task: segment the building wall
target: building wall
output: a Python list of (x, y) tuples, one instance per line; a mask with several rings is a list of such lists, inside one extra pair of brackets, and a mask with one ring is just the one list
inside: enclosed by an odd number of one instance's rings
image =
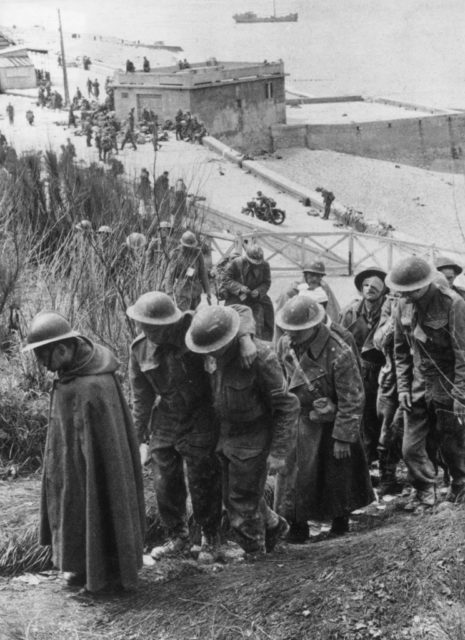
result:
[(328, 149), (334, 151), (417, 166), (422, 168), (454, 170), (452, 161), (462, 159), (465, 154), (465, 114), (428, 116), (423, 118), (410, 118), (388, 121), (341, 125), (306, 125), (304, 134), (299, 126), (272, 127), (274, 149), (305, 146), (311, 149)]
[(28, 66), (12, 67), (0, 68), (0, 92), (8, 91), (8, 90), (33, 88), (37, 86), (36, 76), (34, 66)]
[(192, 91), (191, 112), (202, 120), (210, 134), (226, 142), (234, 148), (242, 151), (253, 152), (263, 149), (269, 150), (272, 148), (271, 125), (285, 122), (285, 103), (284, 78), (265, 78), (257, 80), (234, 84), (228, 84), (215, 87), (198, 88)]
[(190, 101), (190, 95), (188, 91), (182, 90), (152, 87), (136, 87), (129, 89), (116, 87), (114, 95), (115, 97), (115, 109), (117, 117), (122, 120), (126, 118), (130, 109), (134, 107), (139, 116), (144, 105), (153, 109), (158, 116), (161, 122), (166, 119), (173, 119), (178, 109), (187, 110), (191, 110)]

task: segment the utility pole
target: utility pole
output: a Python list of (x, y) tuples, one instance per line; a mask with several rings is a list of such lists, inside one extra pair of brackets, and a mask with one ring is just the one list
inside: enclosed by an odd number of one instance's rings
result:
[(68, 107), (70, 103), (69, 91), (68, 82), (66, 62), (63, 37), (60, 8), (58, 9), (59, 29), (60, 33), (61, 55), (63, 72), (64, 92), (64, 106)]

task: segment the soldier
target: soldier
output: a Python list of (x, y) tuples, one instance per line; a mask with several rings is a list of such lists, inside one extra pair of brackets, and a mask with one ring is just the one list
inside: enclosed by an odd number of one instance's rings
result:
[(397, 381), (394, 351), (394, 329), (396, 312), (399, 301), (398, 293), (387, 296), (382, 308), (380, 320), (373, 337), (373, 344), (385, 356), (385, 363), (381, 368), (378, 379), (377, 410), (378, 416), (381, 422), (381, 429), (378, 444), (380, 478), (377, 490), (379, 496), (398, 493), (402, 490), (402, 484), (396, 481), (396, 472), (397, 466), (402, 456), (402, 442), (404, 426), (403, 412), (399, 407), (397, 389)]
[(87, 89), (88, 97), (91, 98), (93, 94), (93, 83), (89, 76), (88, 78), (87, 81)]
[(465, 289), (458, 287), (455, 283), (455, 278), (463, 272), (463, 268), (452, 260), (444, 256), (438, 256), (435, 261), (436, 269), (445, 276), (448, 282), (450, 288), (457, 293), (463, 298), (465, 299)]
[(15, 114), (14, 110), (14, 106), (9, 102), (6, 108), (7, 116), (8, 114), (9, 124), (12, 125), (14, 124), (14, 114)]
[(326, 309), (328, 315), (334, 322), (338, 321), (340, 313), (340, 306), (331, 288), (323, 279), (326, 274), (325, 266), (323, 261), (320, 260), (309, 263), (303, 267), (303, 282), (297, 282), (293, 283), (292, 287), (279, 298), (277, 302), (277, 310), (281, 309), (290, 298), (296, 295), (301, 291), (309, 290), (313, 290), (319, 287), (323, 288), (328, 298), (328, 303)]
[(168, 294), (173, 296), (178, 307), (182, 310), (195, 310), (200, 303), (202, 291), (206, 294), (208, 303), (211, 302), (210, 284), (207, 270), (202, 252), (195, 235), (191, 231), (187, 231), (182, 234), (179, 246), (173, 250), (166, 279), (166, 290)]
[(324, 324), (325, 311), (320, 305), (307, 296), (297, 296), (288, 301), (278, 313), (276, 322), (285, 333), (278, 343), (278, 356), (286, 371), (290, 391), (296, 394), (300, 402), (300, 416), (295, 444), (287, 460), (285, 469), (278, 475), (275, 500), (275, 510), (290, 521), (289, 541), (303, 542), (309, 538), (308, 519), (323, 521), (329, 519), (333, 522), (329, 535), (342, 535), (349, 530), (349, 515), (353, 510), (368, 505), (374, 498), (365, 455), (360, 436), (360, 428), (364, 404), (364, 390), (357, 360), (348, 345)]
[(168, 220), (170, 216), (169, 195), (169, 171), (165, 171), (155, 180), (154, 187), (155, 208), (159, 221)]
[(273, 337), (274, 323), (274, 310), (268, 291), (271, 285), (271, 276), (270, 265), (264, 258), (263, 249), (255, 244), (249, 244), (246, 250), (245, 256), (232, 260), (225, 270), (223, 281), (223, 290), (226, 296), (225, 304), (243, 304), (249, 306), (252, 310), (256, 324), (256, 334), (260, 339), (271, 341)]
[(194, 318), (186, 335), (186, 345), (192, 352), (206, 356), (206, 366), (211, 373), (211, 383), (216, 411), (220, 421), (220, 434), (217, 450), (221, 462), (223, 482), (223, 500), (235, 538), (247, 553), (259, 555), (272, 551), (280, 537), (285, 536), (288, 530), (287, 522), (268, 507), (264, 499), (264, 490), (267, 472), (273, 473), (282, 468), (291, 443), (299, 408), (296, 397), (288, 392), (283, 375), (275, 354), (270, 346), (256, 339), (257, 357), (250, 369), (244, 370), (241, 365), (238, 337), (240, 317), (233, 307), (214, 306), (200, 309)]
[(434, 466), (427, 452), (427, 439), (433, 435), (438, 441), (440, 451), (453, 479), (448, 495), (450, 502), (463, 498), (465, 485), (465, 326), (465, 301), (451, 290), (439, 288), (434, 282), (437, 274), (432, 266), (420, 257), (408, 257), (396, 264), (387, 277), (388, 286), (399, 293), (401, 298), (395, 317), (395, 358), (399, 404), (405, 415), (405, 429), (403, 443), (403, 456), (415, 490), (409, 508), (421, 511), (430, 509), (436, 502)]
[[(203, 365), (203, 359), (187, 350), (183, 340), (193, 318), (192, 311), (182, 312), (165, 293), (149, 292), (141, 296), (127, 311), (128, 316), (136, 321), (142, 332), (130, 347), (130, 378), (135, 426), (141, 445), (150, 435), (150, 456), (155, 470), (154, 479), (159, 513), (168, 533), (168, 542), (152, 550), (152, 555), (156, 560), (186, 552), (190, 548), (186, 506), (187, 493), (183, 465), (186, 464), (188, 486), (191, 497), (194, 517), (202, 530), (202, 546), (199, 561), (207, 563), (217, 559), (219, 542), (218, 536), (221, 516), (221, 486), (219, 465), (214, 453), (217, 437), (217, 422), (214, 414), (208, 376)], [(250, 366), (255, 356), (255, 348), (249, 334), (253, 334), (254, 328), (250, 312), (243, 308), (242, 332), (240, 340), (243, 366)], [(147, 455), (146, 446), (141, 446), (141, 455), (144, 461)]]
[(24, 351), (33, 351), (39, 363), (56, 374), (50, 401), (50, 415), (44, 459), (40, 527), (40, 544), (51, 545), (54, 565), (64, 572), (69, 586), (81, 586), (92, 593), (107, 588), (135, 588), (142, 561), (145, 515), (142, 475), (136, 437), (128, 408), (115, 373), (120, 364), (107, 348), (96, 344), (72, 329), (66, 319), (56, 312), (40, 312), (31, 322)]
[(378, 268), (374, 267), (363, 270), (356, 275), (354, 280), (356, 288), (362, 295), (362, 300), (356, 299), (342, 311), (340, 318), (340, 324), (351, 332), (358, 347), (362, 362), (362, 374), (364, 385), (366, 401), (362, 426), (362, 435), (369, 463), (371, 463), (379, 457), (377, 449), (381, 428), (381, 422), (378, 416), (376, 406), (378, 386), (378, 378), (381, 367), (385, 361), (383, 354), (373, 345), (373, 336), (377, 328), (386, 292), (384, 281), (386, 273)]
[(134, 132), (135, 124), (134, 107), (129, 112), (128, 117), (126, 123), (125, 133), (122, 142), (121, 146), (121, 150), (123, 150), (126, 142), (131, 142), (134, 150), (138, 150), (135, 141), (135, 136)]

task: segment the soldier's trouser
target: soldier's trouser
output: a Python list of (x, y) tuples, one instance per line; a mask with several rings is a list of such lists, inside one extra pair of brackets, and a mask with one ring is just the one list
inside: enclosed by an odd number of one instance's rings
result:
[(397, 393), (394, 388), (395, 395), (389, 394), (384, 394), (380, 389), (378, 393), (377, 402), (377, 410), (378, 416), (382, 421), (381, 430), (378, 444), (378, 448), (381, 477), (381, 481), (390, 480), (395, 480), (396, 467), (402, 456), (403, 422), (403, 415), (398, 406)]
[(465, 429), (458, 422), (453, 412), (453, 400), (445, 397), (435, 397), (427, 387), (426, 395), (412, 401), (412, 411), (405, 414), (405, 428), (402, 448), (404, 460), (408, 468), (411, 482), (416, 489), (423, 490), (435, 483), (436, 469), (427, 451), (429, 439), (434, 438), (441, 454), (450, 471), (453, 487), (460, 487), (465, 485)]
[(230, 525), (234, 531), (236, 540), (246, 552), (265, 551), (265, 530), (275, 527), (279, 522), (278, 516), (266, 503), (264, 497), (264, 491), (267, 474), (267, 451), (253, 457), (244, 458), (242, 453), (238, 451), (236, 456), (233, 452), (222, 452), (218, 454), (221, 462), (223, 483), (223, 501), (228, 514)]
[(188, 532), (186, 503), (187, 497), (187, 491), (184, 470), (184, 461), (186, 466), (189, 491), (191, 499), (194, 518), (206, 535), (215, 535), (219, 530), (221, 518), (221, 470), (216, 455), (204, 452), (200, 456), (183, 455), (173, 446), (157, 448), (151, 451), (154, 470), (154, 482), (160, 516), (170, 536), (187, 536)]
[(369, 465), (378, 458), (378, 453), (377, 448), (381, 430), (381, 421), (378, 416), (377, 408), (378, 377), (381, 365), (364, 362), (362, 363), (363, 373), (363, 379), (365, 394), (365, 404), (361, 428), (362, 434), (362, 439)]

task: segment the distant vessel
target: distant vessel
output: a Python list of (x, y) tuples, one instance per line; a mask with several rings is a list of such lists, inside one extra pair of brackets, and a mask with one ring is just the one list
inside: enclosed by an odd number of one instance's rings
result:
[(152, 49), (163, 50), (165, 50), (173, 52), (182, 52), (183, 48), (181, 46), (175, 45), (167, 45), (162, 41), (157, 41), (153, 43), (155, 44), (149, 45), (144, 45)]
[(241, 14), (234, 14), (233, 17), (236, 23), (263, 23), (286, 22), (296, 22), (298, 19), (298, 13), (290, 13), (286, 15), (278, 16), (276, 14), (275, 0), (273, 0), (273, 15), (268, 17), (262, 17), (251, 11), (246, 12)]

